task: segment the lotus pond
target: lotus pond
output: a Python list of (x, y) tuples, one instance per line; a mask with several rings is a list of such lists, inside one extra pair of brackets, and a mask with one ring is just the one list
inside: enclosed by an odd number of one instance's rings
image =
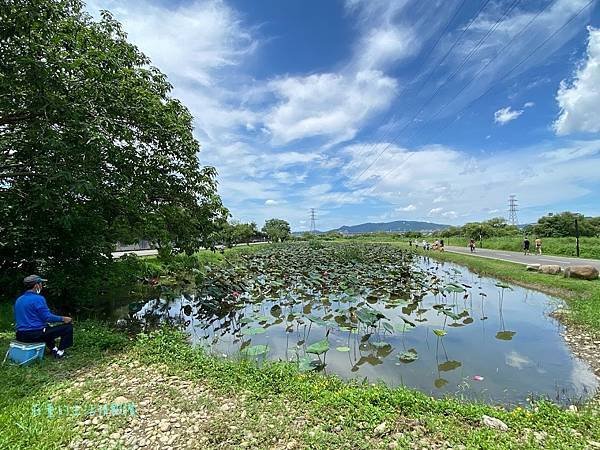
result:
[(561, 323), (548, 316), (561, 302), (538, 292), (505, 284), (491, 278), (481, 277), (460, 266), (430, 260), (390, 245), (368, 244), (355, 245), (314, 243), (270, 246), (259, 252), (234, 258), (219, 266), (210, 267), (198, 283), (178, 282), (178, 288), (165, 288), (159, 296), (143, 305), (135, 316), (143, 320), (171, 320), (187, 328), (193, 343), (228, 358), (273, 359), (287, 360), (299, 365), (300, 371), (319, 370), (349, 379), (411, 387), (437, 397), (451, 395), (467, 399), (507, 405), (525, 404), (534, 399), (547, 398), (560, 403), (573, 403), (593, 395), (597, 388), (596, 377), (586, 364), (572, 355), (561, 335)]

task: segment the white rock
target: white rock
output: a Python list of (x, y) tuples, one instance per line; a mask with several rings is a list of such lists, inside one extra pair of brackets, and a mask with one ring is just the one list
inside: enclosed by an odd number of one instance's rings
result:
[(534, 431), (533, 434), (536, 441), (540, 442), (546, 439), (548, 434), (544, 431)]
[(501, 420), (496, 418), (485, 415), (483, 415), (482, 418), (482, 422), (485, 426), (503, 431), (507, 431), (508, 430), (508, 426)]
[(541, 273), (555, 275), (561, 273), (562, 269), (561, 266), (557, 265), (540, 265), (539, 268), (539, 272)]
[(123, 396), (119, 396), (113, 400), (113, 404), (118, 405), (126, 404), (131, 403), (131, 401), (125, 397)]
[(387, 427), (386, 422), (382, 422), (382, 423), (375, 427), (374, 430), (374, 434), (377, 435), (382, 435), (386, 433), (387, 429)]

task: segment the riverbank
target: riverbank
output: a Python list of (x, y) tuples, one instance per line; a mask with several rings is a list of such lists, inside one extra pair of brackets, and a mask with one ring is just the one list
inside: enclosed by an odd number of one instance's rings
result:
[[(545, 255), (577, 257), (576, 242), (575, 237), (546, 238), (542, 238), (542, 248)], [(523, 239), (522, 235), (514, 236), (492, 237), (483, 240), (483, 248), (518, 252), (522, 251)], [(596, 237), (580, 237), (579, 241), (580, 251), (580, 258), (600, 259), (600, 238)], [(469, 241), (469, 237), (452, 237), (444, 239), (447, 245), (453, 245), (466, 247)], [(534, 242), (535, 236), (528, 236), (531, 242), (532, 250), (535, 247)], [(477, 240), (476, 244), (479, 249), (481, 242)]]
[[(591, 333), (600, 335), (600, 280), (590, 281), (566, 278), (560, 275), (550, 275), (527, 271), (524, 265), (505, 261), (460, 254), (451, 252), (425, 251), (421, 249), (415, 249), (418, 253), (438, 260), (451, 262), (462, 265), (479, 274), (489, 276), (530, 288), (564, 299), (569, 308), (561, 312), (561, 318), (572, 325), (587, 329)], [(400, 245), (409, 248), (406, 244), (390, 243), (394, 245)]]
[[(414, 390), (345, 382), (334, 376), (298, 372), (294, 365), (286, 363), (257, 364), (206, 355), (202, 350), (190, 348), (183, 334), (167, 329), (133, 338), (95, 322), (76, 323), (76, 344), (69, 359), (62, 361), (46, 360), (43, 365), (24, 368), (1, 366), (0, 376), (7, 387), (0, 394), (0, 448), (23, 449), (143, 448), (148, 449), (213, 448), (270, 448), (275, 449), (332, 448), (600, 448), (600, 407), (593, 401), (569, 410), (544, 402), (511, 410), (451, 399), (436, 400)], [(434, 257), (468, 266), (474, 271), (562, 296), (574, 305), (595, 294), (596, 284), (527, 272), (520, 265), (459, 255), (434, 253)], [(594, 313), (577, 316), (573, 310), (565, 316), (569, 332), (584, 323), (587, 329), (594, 329)], [(13, 333), (8, 331), (0, 334), (0, 348), (6, 348)], [(199, 260), (216, 257), (212, 263), (222, 264), (221, 256), (198, 255)]]
[[(596, 376), (600, 377), (600, 280), (589, 281), (574, 279), (526, 271), (523, 265), (509, 262), (449, 252), (426, 251), (416, 249), (421, 254), (440, 261), (447, 261), (468, 267), (471, 271), (525, 287), (537, 290), (561, 298), (566, 302), (567, 308), (561, 308), (552, 312), (552, 316), (560, 320), (564, 324), (562, 335), (574, 354), (589, 364)], [(598, 394), (594, 400), (598, 401)], [(395, 243), (397, 245), (407, 245)]]
[[(189, 346), (183, 334), (165, 329), (139, 337), (131, 344), (122, 333), (103, 331), (106, 344), (108, 335), (125, 345), (119, 349), (83, 346), (82, 339), (91, 338), (100, 330), (87, 329), (77, 331), (77, 344), (70, 361), (45, 361), (43, 365), (22, 369), (1, 367), (0, 374), (10, 388), (0, 395), (0, 448), (22, 449), (143, 448), (177, 449), (184, 448), (268, 448), (278, 449), (332, 448), (582, 448), (600, 447), (600, 417), (594, 404), (575, 411), (565, 410), (548, 403), (538, 403), (527, 409), (506, 410), (452, 399), (436, 400), (409, 389), (390, 389), (384, 386), (349, 384), (335, 377), (316, 374), (300, 374), (292, 364), (279, 363), (256, 364), (213, 357)], [(92, 416), (66, 414), (78, 405), (97, 412)], [(54, 407), (54, 417), (49, 417), (48, 404)], [(9, 336), (2, 334), (2, 345)], [(106, 404), (106, 414), (99, 413)], [(486, 415), (502, 422), (487, 419)]]

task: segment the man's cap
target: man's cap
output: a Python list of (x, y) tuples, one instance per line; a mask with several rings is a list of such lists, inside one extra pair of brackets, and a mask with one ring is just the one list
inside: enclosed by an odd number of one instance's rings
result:
[(30, 285), (48, 281), (49, 280), (44, 279), (38, 275), (33, 274), (35, 275), (30, 275), (26, 277), (22, 280), (25, 285)]

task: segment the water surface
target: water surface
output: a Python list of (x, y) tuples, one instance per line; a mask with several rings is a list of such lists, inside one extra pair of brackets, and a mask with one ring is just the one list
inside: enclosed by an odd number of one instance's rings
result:
[[(260, 353), (263, 345), (268, 347), (268, 352), (250, 358), (296, 361), (305, 369), (315, 366), (344, 378), (386, 383), (391, 386), (404, 385), (437, 397), (448, 395), (506, 405), (522, 404), (541, 397), (565, 404), (579, 401), (594, 394), (598, 385), (597, 379), (587, 364), (574, 356), (561, 335), (562, 325), (547, 314), (561, 305), (560, 301), (542, 293), (512, 285), (508, 287), (492, 278), (479, 276), (460, 266), (421, 258), (413, 262), (413, 268), (442, 285), (451, 286), (454, 292), (427, 292), (418, 303), (408, 298), (394, 297), (381, 300), (375, 295), (352, 296), (342, 293), (299, 295), (292, 292), (277, 298), (264, 298), (259, 303), (240, 292), (241, 305), (221, 307), (210, 302), (203, 307), (192, 293), (171, 301), (151, 300), (137, 315), (165, 314), (184, 323), (193, 343), (225, 357), (236, 358), (253, 347)], [(320, 355), (306, 353), (309, 346), (325, 339), (329, 342), (329, 350)], [(360, 309), (385, 315), (372, 326), (368, 326), (368, 317), (355, 318)]]

